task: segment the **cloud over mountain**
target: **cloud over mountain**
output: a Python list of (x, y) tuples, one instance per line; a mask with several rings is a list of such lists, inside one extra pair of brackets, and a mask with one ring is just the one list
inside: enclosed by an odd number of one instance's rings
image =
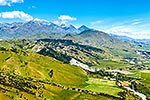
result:
[(12, 3), (20, 3), (24, 2), (24, 0), (12, 0)]
[(77, 18), (67, 15), (61, 15), (57, 18), (59, 19), (53, 22), (56, 24), (65, 24), (69, 22), (69, 21), (73, 21), (77, 20)]
[(4, 12), (0, 13), (0, 17), (2, 18), (13, 19), (20, 19), (25, 21), (29, 21), (33, 19), (33, 17), (31, 15), (27, 14), (22, 11), (14, 11), (10, 12)]
[(57, 18), (63, 21), (72, 21), (76, 20), (76, 18), (66, 15), (62, 15)]

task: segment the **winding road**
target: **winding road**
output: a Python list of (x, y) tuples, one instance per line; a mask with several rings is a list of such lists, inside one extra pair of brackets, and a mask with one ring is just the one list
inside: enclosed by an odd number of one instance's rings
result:
[(137, 95), (143, 99), (141, 100), (147, 100), (146, 97), (147, 96), (143, 94), (138, 92), (133, 89), (132, 89), (129, 87), (123, 87), (126, 89), (133, 92), (136, 96)]

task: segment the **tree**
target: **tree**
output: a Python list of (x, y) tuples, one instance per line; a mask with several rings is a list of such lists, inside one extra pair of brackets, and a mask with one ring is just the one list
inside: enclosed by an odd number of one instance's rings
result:
[(50, 78), (52, 78), (53, 74), (53, 70), (50, 70), (49, 73)]

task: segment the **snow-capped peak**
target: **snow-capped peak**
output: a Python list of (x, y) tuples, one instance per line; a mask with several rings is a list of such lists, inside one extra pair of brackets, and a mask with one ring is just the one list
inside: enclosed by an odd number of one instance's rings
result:
[(50, 25), (51, 24), (48, 20), (36, 18), (32, 20), (34, 22), (41, 23), (46, 25)]
[(71, 27), (70, 26), (70, 24), (61, 24), (60, 27), (65, 28)]

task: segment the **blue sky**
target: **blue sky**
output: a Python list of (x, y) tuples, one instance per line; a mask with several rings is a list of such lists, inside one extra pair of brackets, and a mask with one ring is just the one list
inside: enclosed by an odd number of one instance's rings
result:
[(66, 23), (72, 24), (78, 27), (83, 24), (96, 29), (104, 31), (110, 33), (114, 33), (120, 35), (124, 35), (129, 36), (135, 38), (150, 38), (150, 0), (0, 0), (0, 22), (6, 22), (23, 21), (27, 21), (31, 20), (35, 18), (47, 20), (51, 22), (53, 22), (57, 24)]

